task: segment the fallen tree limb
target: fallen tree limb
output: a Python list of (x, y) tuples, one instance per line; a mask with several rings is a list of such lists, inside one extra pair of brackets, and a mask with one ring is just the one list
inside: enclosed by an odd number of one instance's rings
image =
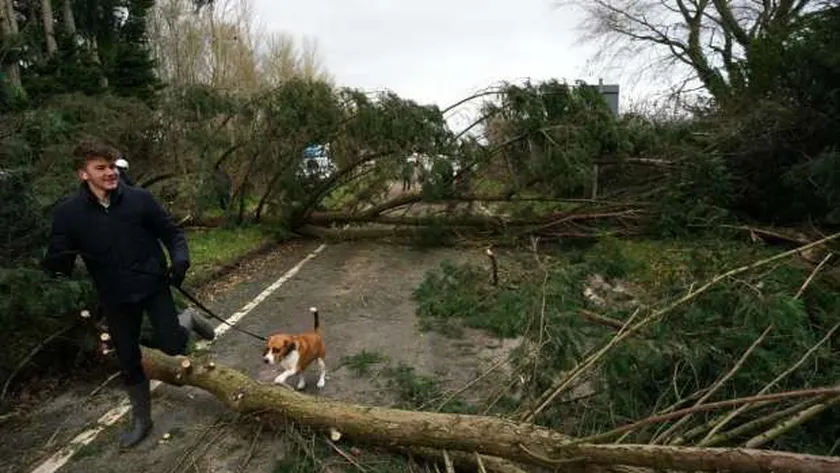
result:
[(144, 369), (149, 377), (174, 385), (191, 385), (208, 391), (231, 408), (241, 413), (258, 411), (323, 430), (335, 428), (348, 437), (363, 442), (371, 442), (388, 447), (423, 447), (453, 451), (474, 452), (518, 461), (526, 464), (556, 467), (560, 464), (624, 465), (665, 469), (714, 471), (816, 473), (840, 472), (840, 458), (751, 449), (708, 449), (645, 445), (613, 444), (572, 444), (573, 439), (561, 433), (531, 424), (492, 417), (406, 411), (394, 409), (350, 404), (302, 394), (279, 386), (262, 384), (235, 370), (200, 358), (184, 364), (185, 357), (172, 357), (144, 347), (143, 352)]
[(632, 431), (649, 424), (662, 422), (699, 412), (707, 411), (737, 405), (754, 404), (763, 402), (784, 400), (801, 397), (816, 397), (836, 394), (840, 394), (840, 385), (837, 386), (794, 391), (732, 399), (706, 404), (697, 404), (693, 407), (682, 409), (665, 414), (650, 417), (610, 431), (574, 441), (578, 442), (595, 442), (623, 433)]
[(579, 314), (584, 318), (594, 323), (616, 330), (621, 330), (624, 324), (621, 321), (610, 318), (588, 310), (584, 309), (579, 309)]
[[(684, 295), (662, 308), (651, 312), (626, 330), (622, 330), (602, 348), (596, 351), (540, 396), (538, 406), (523, 416), (522, 420), (531, 421), (541, 412), (578, 377), (585, 371), (596, 364), (605, 353), (624, 339), (638, 332), (669, 314), (679, 307), (696, 298), (707, 291), (721, 281), (736, 275), (741, 274), (802, 252), (811, 248), (826, 244), (840, 237), (840, 232), (838, 232), (800, 247), (718, 274), (696, 289), (692, 286)], [(730, 419), (747, 407), (742, 406), (708, 434), (706, 438), (707, 440)], [(762, 390), (759, 395), (767, 391)], [(775, 380), (770, 384), (775, 384)]]
[(527, 233), (538, 233), (542, 231), (553, 229), (562, 224), (570, 224), (574, 222), (634, 217), (638, 215), (639, 211), (631, 209), (612, 212), (581, 213), (572, 213), (524, 218), (505, 218), (500, 216), (484, 215), (458, 215), (444, 216), (424, 215), (406, 216), (384, 215), (372, 215), (365, 212), (356, 214), (324, 212), (311, 212), (305, 224), (316, 225), (337, 225), (355, 223), (413, 226), (474, 227), (492, 230), (496, 229), (516, 227), (525, 228)]

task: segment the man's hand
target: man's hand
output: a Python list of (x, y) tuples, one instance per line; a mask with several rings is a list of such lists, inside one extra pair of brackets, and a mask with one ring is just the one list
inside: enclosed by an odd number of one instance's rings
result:
[(176, 287), (180, 287), (184, 280), (188, 269), (190, 265), (188, 261), (181, 260), (173, 262), (169, 270), (169, 275), (170, 283)]

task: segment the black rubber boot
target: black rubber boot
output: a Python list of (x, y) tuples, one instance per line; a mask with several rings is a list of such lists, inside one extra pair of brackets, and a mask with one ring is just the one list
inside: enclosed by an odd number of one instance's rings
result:
[(132, 421), (131, 426), (120, 434), (120, 447), (124, 449), (129, 448), (138, 443), (146, 437), (150, 431), (153, 425), (151, 417), (151, 401), (150, 382), (147, 380), (141, 383), (129, 386), (126, 388), (132, 407)]
[(179, 324), (188, 330), (194, 332), (207, 341), (215, 339), (215, 332), (212, 324), (197, 311), (191, 308), (188, 308), (179, 315)]

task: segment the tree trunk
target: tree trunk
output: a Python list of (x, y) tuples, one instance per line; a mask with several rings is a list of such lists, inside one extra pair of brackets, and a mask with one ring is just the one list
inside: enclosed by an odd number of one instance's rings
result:
[(72, 0), (63, 0), (63, 14), (64, 28), (66, 32), (69, 36), (75, 40), (77, 30), (76, 27), (73, 11), (73, 5)]
[[(98, 42), (96, 38), (92, 38), (90, 43), (91, 53), (92, 58), (95, 64), (102, 65), (98, 47)], [(103, 70), (101, 71), (100, 86), (103, 88), (108, 88), (109, 83), (108, 79)]]
[(52, 57), (57, 50), (57, 45), (55, 35), (54, 19), (51, 0), (41, 0), (41, 5), (43, 24), (43, 28), (46, 40), (46, 49), (48, 57)]
[(285, 172), (285, 170), (281, 170), (276, 173), (271, 179), (268, 184), (267, 188), (259, 200), (254, 215), (254, 220), (257, 224), (261, 221), (262, 213), (264, 208), (268, 202), (268, 200), (273, 193), (275, 187), (277, 183), (282, 176)]
[[(354, 223), (375, 223), (389, 225), (400, 225), (423, 226), (439, 225), (449, 227), (473, 227), (489, 229), (516, 227), (538, 226), (537, 230), (555, 228), (559, 225), (590, 220), (597, 220), (615, 218), (632, 218), (643, 214), (640, 210), (630, 208), (611, 211), (593, 212), (579, 212), (520, 218), (504, 218), (495, 216), (475, 215), (454, 215), (442, 217), (434, 216), (407, 216), (369, 215), (366, 211), (358, 214), (327, 212), (314, 212), (307, 218), (306, 223), (318, 225), (324, 225)], [(447, 202), (458, 202), (451, 200)]]
[(560, 464), (567, 468), (594, 465), (617, 465), (695, 471), (713, 471), (815, 473), (832, 473), (840, 471), (840, 458), (751, 449), (696, 448), (649, 445), (571, 443), (574, 439), (558, 432), (531, 424), (510, 421), (495, 417), (408, 411), (351, 404), (302, 394), (283, 387), (258, 383), (244, 374), (224, 366), (212, 364), (205, 358), (192, 359), (185, 369), (184, 364), (185, 357), (172, 357), (144, 347), (143, 352), (144, 369), (149, 377), (177, 386), (188, 385), (207, 390), (231, 408), (239, 412), (259, 412), (324, 430), (334, 428), (350, 439), (392, 447), (422, 447), (467, 452), (476, 452), (529, 464), (557, 468)]
[[(0, 0), (0, 32), (5, 40), (11, 41), (18, 33), (18, 27), (14, 9), (12, 4), (12, 0)], [(19, 64), (16, 59), (3, 65), (3, 70), (11, 85), (16, 88), (22, 88)]]

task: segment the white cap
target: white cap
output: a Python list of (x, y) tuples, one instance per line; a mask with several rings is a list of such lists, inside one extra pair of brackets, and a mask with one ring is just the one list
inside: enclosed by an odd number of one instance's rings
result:
[(127, 169), (129, 169), (129, 165), (128, 161), (122, 158), (120, 158), (116, 160), (115, 165), (120, 168)]

